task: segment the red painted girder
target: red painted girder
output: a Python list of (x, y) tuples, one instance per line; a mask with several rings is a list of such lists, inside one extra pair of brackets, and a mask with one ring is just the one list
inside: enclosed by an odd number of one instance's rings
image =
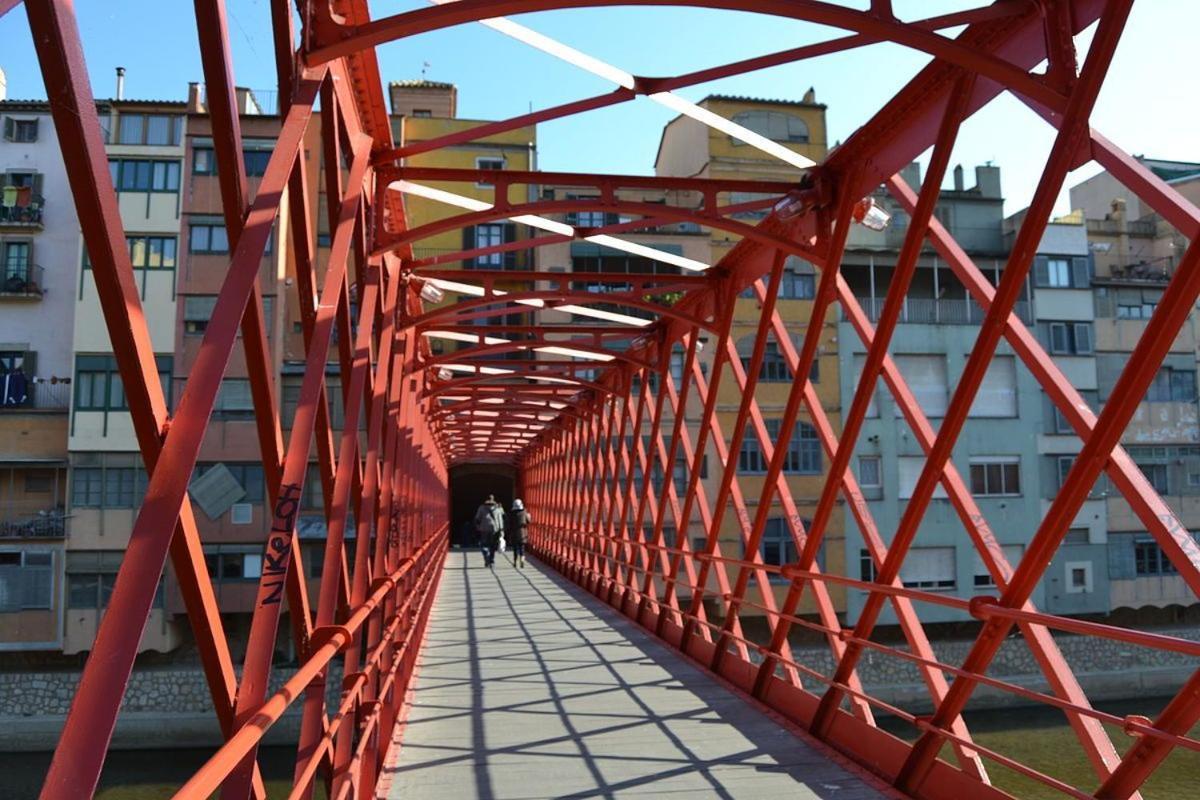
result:
[(615, 192), (625, 189), (646, 189), (687, 193), (704, 200), (706, 208), (715, 208), (717, 192), (741, 192), (783, 195), (799, 182), (740, 179), (724, 179), (596, 173), (588, 173), (493, 169), (404, 166), (383, 168), (377, 171), (382, 190), (393, 181), (404, 179), (456, 183), (485, 184), (492, 185), (496, 203), (502, 206), (507, 203), (507, 187), (520, 186), (595, 188), (600, 196), (594, 199), (602, 202), (615, 199)]
[[(319, 64), (394, 40), (461, 24), (509, 15), (562, 9), (617, 6), (682, 6), (741, 11), (806, 21), (868, 35), (928, 53), (937, 59), (969, 69), (991, 79), (1000, 86), (1029, 96), (1052, 108), (1062, 107), (1062, 97), (1037, 78), (1009, 61), (973, 47), (960, 39), (948, 39), (921, 27), (818, 0), (618, 0), (460, 0), (454, 3), (422, 8), (359, 24), (323, 26), (304, 58), (309, 65)], [(1006, 16), (996, 23), (978, 23), (970, 28), (991, 28), (1010, 19)], [(1036, 11), (1027, 9), (1024, 18), (1036, 18)]]

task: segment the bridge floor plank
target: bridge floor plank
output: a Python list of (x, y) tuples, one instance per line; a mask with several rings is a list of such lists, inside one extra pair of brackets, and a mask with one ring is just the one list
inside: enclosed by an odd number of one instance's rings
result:
[(486, 569), (478, 552), (450, 552), (423, 651), (414, 700), (401, 744), (383, 776), (388, 798), (467, 798), (517, 800), (546, 798), (643, 797), (688, 793), (704, 797), (775, 797), (865, 800), (890, 796), (791, 733), (611, 608), (534, 563), (519, 571), (502, 555), (493, 570)]

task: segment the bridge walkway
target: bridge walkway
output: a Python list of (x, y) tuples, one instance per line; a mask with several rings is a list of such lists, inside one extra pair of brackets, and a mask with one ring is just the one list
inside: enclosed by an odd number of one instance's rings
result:
[(450, 552), (419, 665), (415, 692), (399, 750), (395, 750), (382, 781), (381, 796), (392, 798), (454, 798), (505, 799), (673, 796), (744, 798), (774, 797), (868, 800), (894, 795), (821, 745), (813, 745), (661, 644), (627, 618), (532, 561), (521, 571), (504, 555), (498, 556), (494, 570), (486, 569), (478, 552)]

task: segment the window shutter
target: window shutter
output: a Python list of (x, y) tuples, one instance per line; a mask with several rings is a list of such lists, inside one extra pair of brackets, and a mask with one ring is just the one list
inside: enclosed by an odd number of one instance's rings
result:
[(42, 196), (43, 176), (40, 172), (33, 174), (31, 193), (35, 198), (39, 198)]
[(15, 120), (10, 117), (6, 117), (4, 121), (4, 138), (8, 141), (15, 141)]
[(1090, 278), (1089, 259), (1086, 257), (1072, 257), (1072, 283), (1075, 288), (1087, 288), (1090, 284)]
[(1108, 540), (1107, 552), (1108, 556), (1108, 573), (1110, 579), (1131, 579), (1136, 577), (1135, 552), (1133, 536), (1110, 534)]
[(23, 595), (21, 603), (22, 608), (31, 609), (47, 609), (51, 607), (52, 595), (52, 566), (23, 566)]
[(1049, 286), (1049, 278), (1048, 257), (1039, 255), (1035, 257), (1034, 266), (1034, 275), (1035, 285), (1041, 287)]
[[(505, 223), (503, 230), (503, 240), (505, 244), (517, 241), (517, 232), (515, 223)], [(502, 262), (505, 269), (515, 269), (517, 266), (517, 251), (507, 251), (502, 254), (503, 257)]]
[(1075, 348), (1075, 352), (1081, 354), (1093, 353), (1092, 332), (1092, 328), (1090, 323), (1075, 323), (1074, 328)]

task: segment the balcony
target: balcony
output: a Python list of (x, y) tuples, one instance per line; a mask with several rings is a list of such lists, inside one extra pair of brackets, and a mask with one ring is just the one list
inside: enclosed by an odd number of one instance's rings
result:
[[(964, 325), (980, 324), (984, 317), (984, 312), (971, 298), (906, 298), (899, 320), (902, 323)], [(857, 297), (858, 301), (871, 322), (878, 322), (885, 303), (884, 298), (875, 298)], [(1033, 320), (1030, 303), (1026, 301), (1018, 301), (1014, 307), (1014, 312), (1023, 323), (1030, 325)]]
[(71, 395), (71, 384), (65, 380), (53, 383), (43, 380), (27, 380), (23, 392), (15, 388), (11, 391), (4, 375), (0, 375), (0, 414), (9, 412), (48, 411), (66, 411), (70, 409)]
[(0, 282), (0, 299), (19, 300), (40, 300), (44, 291), (44, 269), (38, 265), (26, 263), (10, 263), (4, 265), (1, 273), (3, 278)]
[(45, 202), (44, 198), (39, 195), (32, 195), (19, 191), (14, 196), (6, 190), (14, 187), (3, 187), (6, 191), (0, 206), (0, 228), (11, 229), (26, 229), (41, 230), (43, 226), (43, 213)]
[(66, 515), (62, 508), (48, 508), (36, 503), (14, 501), (10, 503), (0, 503), (0, 540), (29, 539), (60, 539), (65, 537), (65, 525)]

